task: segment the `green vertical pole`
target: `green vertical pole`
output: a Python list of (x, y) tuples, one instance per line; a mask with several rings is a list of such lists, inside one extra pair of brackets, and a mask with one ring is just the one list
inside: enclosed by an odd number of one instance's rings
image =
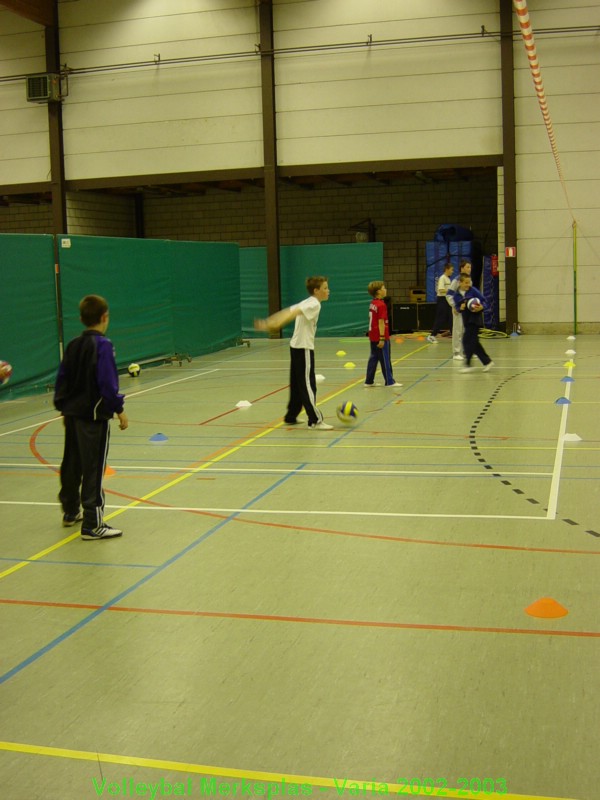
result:
[(573, 334), (577, 336), (577, 224), (575, 220), (573, 220), (572, 229), (573, 227), (573, 283), (574, 327)]

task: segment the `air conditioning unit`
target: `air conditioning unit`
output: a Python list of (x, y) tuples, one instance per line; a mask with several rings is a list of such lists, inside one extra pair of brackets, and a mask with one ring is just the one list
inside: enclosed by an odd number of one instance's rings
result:
[(45, 73), (43, 74), (31, 75), (26, 77), (26, 83), (27, 101), (32, 102), (41, 103), (60, 102), (61, 98), (60, 75), (53, 73)]

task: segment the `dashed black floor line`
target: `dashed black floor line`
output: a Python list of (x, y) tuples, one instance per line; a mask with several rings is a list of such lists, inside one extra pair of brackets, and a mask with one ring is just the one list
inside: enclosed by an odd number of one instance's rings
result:
[[(533, 367), (528, 369), (520, 371), (504, 379), (498, 385), (484, 405), (482, 411), (471, 425), (469, 433), (469, 443), (473, 455), (487, 470), (494, 470), (493, 466), (487, 462), (486, 458), (482, 456), (476, 437), (478, 426), (504, 386), (510, 381), (522, 375), (539, 369), (539, 367)], [(525, 496), (526, 492), (514, 486), (510, 480), (503, 478), (501, 473), (493, 471), (492, 477), (500, 479), (500, 483), (511, 488), (512, 492), (518, 495)], [(576, 527), (580, 527), (580, 523), (569, 518), (563, 518), (562, 521), (571, 526)], [(524, 497), (529, 504), (541, 506), (540, 501), (532, 497)], [(600, 539), (600, 532), (592, 530), (586, 530), (585, 533)], [(541, 510), (547, 512), (547, 507)]]

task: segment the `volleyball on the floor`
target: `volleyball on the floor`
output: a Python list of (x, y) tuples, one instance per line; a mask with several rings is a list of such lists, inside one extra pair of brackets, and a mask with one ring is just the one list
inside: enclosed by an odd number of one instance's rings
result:
[(482, 306), (480, 300), (476, 297), (470, 297), (467, 302), (467, 308), (472, 311), (478, 311)]
[(345, 424), (353, 424), (358, 419), (358, 410), (355, 404), (350, 401), (346, 401), (337, 406), (336, 412), (338, 419)]
[(134, 377), (138, 377), (141, 371), (141, 368), (139, 364), (135, 363), (131, 363), (128, 368), (128, 372), (130, 376)]
[(3, 384), (7, 383), (9, 381), (13, 371), (12, 366), (8, 362), (4, 361), (0, 361), (0, 383)]

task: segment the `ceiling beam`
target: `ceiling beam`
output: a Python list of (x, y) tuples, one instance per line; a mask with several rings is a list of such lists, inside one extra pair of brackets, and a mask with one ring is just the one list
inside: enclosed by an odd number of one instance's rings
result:
[(0, 5), (21, 16), (46, 27), (54, 25), (56, 18), (56, 4), (55, 0), (0, 0)]

